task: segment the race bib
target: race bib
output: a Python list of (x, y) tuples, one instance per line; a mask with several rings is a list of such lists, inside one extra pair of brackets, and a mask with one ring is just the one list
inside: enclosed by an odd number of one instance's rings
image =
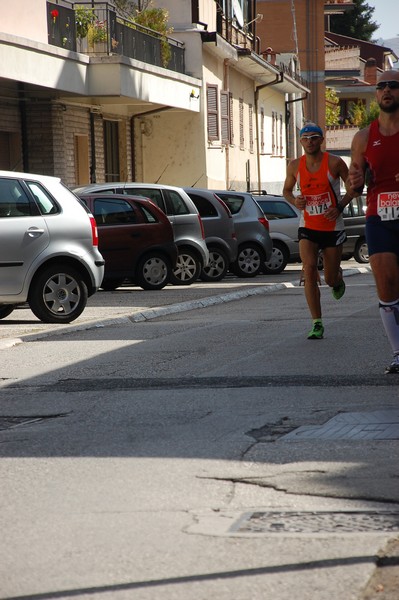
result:
[(303, 197), (306, 199), (306, 205), (305, 209), (307, 213), (311, 216), (318, 216), (324, 214), (332, 205), (332, 204), (329, 192), (325, 192), (317, 195), (307, 195)]
[(399, 192), (388, 192), (384, 193), (379, 193), (377, 201), (377, 213), (380, 217), (382, 221), (386, 221), (395, 220), (399, 219)]

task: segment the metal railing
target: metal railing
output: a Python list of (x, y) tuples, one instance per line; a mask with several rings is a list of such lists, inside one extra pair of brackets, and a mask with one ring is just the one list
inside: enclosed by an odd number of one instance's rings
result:
[[(185, 50), (182, 42), (126, 19), (118, 16), (113, 7), (106, 2), (85, 2), (73, 3), (66, 0), (47, 2), (48, 43), (58, 47), (93, 55), (118, 54), (156, 66), (163, 67), (181, 73), (185, 73)], [(79, 18), (87, 16), (91, 22), (84, 36), (85, 28), (79, 25)]]

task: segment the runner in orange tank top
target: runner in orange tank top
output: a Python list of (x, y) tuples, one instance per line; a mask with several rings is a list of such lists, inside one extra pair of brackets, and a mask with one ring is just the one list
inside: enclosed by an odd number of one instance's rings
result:
[[(342, 254), (342, 245), (346, 238), (342, 214), (344, 207), (358, 194), (348, 192), (341, 200), (340, 191), (340, 180), (347, 181), (348, 169), (344, 161), (339, 157), (322, 151), (321, 148), (324, 138), (321, 128), (313, 123), (309, 123), (300, 130), (300, 141), (304, 151), (304, 155), (288, 164), (283, 193), (286, 199), (302, 211), (298, 232), (300, 256), (303, 264), (305, 296), (314, 325), (308, 335), (308, 339), (323, 339), (324, 327), (322, 321), (321, 296), (317, 281), (317, 266), (319, 249), (323, 250), (324, 276), (326, 284), (331, 287), (334, 298), (340, 299), (346, 290), (340, 265)], [(294, 189), (299, 189), (299, 195), (294, 194)]]
[(361, 130), (354, 136), (351, 151), (352, 160), (346, 187), (349, 193), (363, 190), (367, 173), (368, 177), (366, 227), (366, 234), (371, 266), (376, 284), (381, 319), (393, 352), (392, 362), (386, 367), (385, 372), (399, 374), (399, 149), (399, 70), (388, 70), (383, 72), (378, 80), (376, 88), (376, 96), (380, 109), (379, 117), (367, 127)]

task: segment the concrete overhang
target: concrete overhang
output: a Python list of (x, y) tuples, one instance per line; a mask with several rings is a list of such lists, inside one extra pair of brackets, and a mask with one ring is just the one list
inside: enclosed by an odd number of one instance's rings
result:
[(49, 96), (56, 98), (68, 98), (71, 102), (75, 100), (85, 104), (99, 104), (99, 98), (102, 103), (120, 105), (156, 105), (196, 112), (200, 110), (199, 94), (203, 83), (199, 79), (118, 55), (98, 57), (90, 57), (86, 55), (6, 34), (0, 34), (0, 74), (3, 79), (23, 83), (41, 90), (48, 90)]
[(201, 38), (205, 48), (212, 54), (218, 58), (223, 60), (227, 59), (233, 62), (238, 62), (238, 53), (235, 47), (225, 40), (218, 34), (215, 32), (201, 31)]
[(263, 59), (257, 54), (250, 51), (241, 50), (239, 53), (239, 60), (235, 68), (249, 77), (253, 79), (256, 83), (261, 85), (270, 83), (280, 75), (281, 81), (275, 83), (273, 87), (282, 93), (287, 93), (291, 94), (300, 93), (310, 93), (310, 89), (287, 73), (284, 69), (271, 64)]

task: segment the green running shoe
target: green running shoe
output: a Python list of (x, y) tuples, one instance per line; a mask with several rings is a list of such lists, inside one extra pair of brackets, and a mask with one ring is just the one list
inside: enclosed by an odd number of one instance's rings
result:
[(332, 293), (333, 297), (337, 300), (341, 299), (345, 292), (346, 286), (344, 280), (342, 279), (338, 285), (338, 286), (332, 288)]
[(323, 339), (324, 329), (323, 325), (321, 321), (316, 321), (313, 325), (313, 329), (309, 332), (307, 340), (308, 339)]

